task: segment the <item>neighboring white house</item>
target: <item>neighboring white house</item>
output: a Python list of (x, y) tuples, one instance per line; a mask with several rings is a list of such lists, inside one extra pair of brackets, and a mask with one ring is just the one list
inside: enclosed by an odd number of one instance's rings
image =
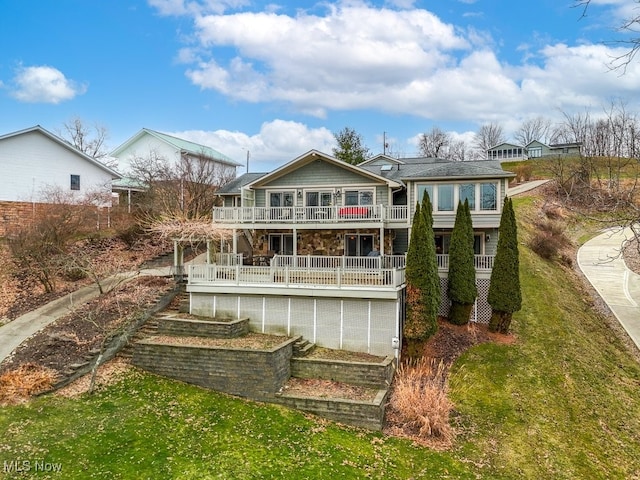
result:
[(89, 193), (98, 193), (111, 194), (111, 181), (122, 176), (95, 159), (85, 154), (66, 141), (38, 125), (30, 128), (0, 136), (0, 167), (3, 173), (0, 191), (0, 202), (20, 202), (39, 203), (48, 201), (43, 194), (46, 190), (54, 188), (80, 199)]
[[(146, 162), (153, 161), (168, 162), (169, 165), (175, 167), (181, 162), (187, 161), (200, 163), (199, 172), (208, 176), (208, 183), (217, 184), (222, 184), (236, 177), (236, 167), (242, 165), (210, 147), (145, 128), (144, 128), (115, 149), (110, 155), (118, 161), (118, 170), (124, 174), (123, 178), (113, 183), (113, 191), (119, 193), (121, 204), (126, 204), (127, 208), (131, 211), (134, 196), (139, 192), (145, 191), (147, 187), (144, 181), (137, 176), (132, 170), (132, 164), (137, 163), (143, 166)], [(206, 164), (201, 162), (211, 162)]]
[(214, 162), (217, 170), (216, 174), (222, 177), (235, 176), (237, 166), (242, 165), (210, 147), (162, 133), (144, 128), (115, 149), (110, 155), (118, 160), (118, 170), (126, 175), (130, 173), (132, 161), (136, 159), (147, 159), (151, 157), (166, 160), (174, 164), (186, 158), (200, 160), (204, 159)]

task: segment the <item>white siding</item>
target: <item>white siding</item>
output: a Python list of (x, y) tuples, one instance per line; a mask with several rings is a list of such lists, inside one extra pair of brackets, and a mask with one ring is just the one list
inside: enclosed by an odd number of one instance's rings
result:
[[(33, 131), (0, 140), (0, 167), (3, 173), (0, 194), (0, 201), (42, 201), (42, 190), (51, 187), (58, 187), (65, 193), (71, 193), (79, 198), (90, 192), (100, 191), (111, 192), (111, 174), (84, 158), (81, 154), (77, 154), (38, 131)], [(71, 175), (80, 175), (80, 191), (72, 191), (70, 187)]]
[(170, 161), (174, 166), (180, 158), (180, 151), (164, 142), (150, 135), (144, 135), (118, 154), (118, 171), (126, 175), (130, 170), (131, 159), (137, 158), (148, 159), (153, 153), (156, 158), (161, 158)]

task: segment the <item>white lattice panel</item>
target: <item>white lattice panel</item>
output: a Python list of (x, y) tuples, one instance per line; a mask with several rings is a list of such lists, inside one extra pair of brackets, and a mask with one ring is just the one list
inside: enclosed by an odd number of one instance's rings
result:
[(337, 299), (317, 299), (317, 313), (318, 313), (316, 329), (316, 343), (328, 348), (340, 348), (341, 308), (340, 310), (341, 300)]

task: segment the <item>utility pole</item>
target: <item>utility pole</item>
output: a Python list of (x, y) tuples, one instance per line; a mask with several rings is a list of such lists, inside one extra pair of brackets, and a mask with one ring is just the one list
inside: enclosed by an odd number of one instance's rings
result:
[(249, 173), (249, 166), (250, 152), (247, 148), (246, 163), (246, 173)]

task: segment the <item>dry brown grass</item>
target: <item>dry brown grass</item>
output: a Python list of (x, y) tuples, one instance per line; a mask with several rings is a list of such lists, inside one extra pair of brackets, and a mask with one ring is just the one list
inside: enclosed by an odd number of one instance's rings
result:
[(57, 378), (56, 371), (29, 363), (22, 365), (16, 369), (6, 372), (0, 376), (0, 405), (5, 405), (16, 404), (24, 401), (33, 395), (51, 389)]
[(450, 445), (454, 437), (454, 430), (449, 422), (450, 413), (453, 409), (453, 404), (447, 396), (448, 390), (446, 378), (447, 374), (446, 366), (443, 362), (430, 358), (424, 357), (400, 365), (396, 373), (387, 416), (393, 433), (425, 441), (435, 440), (445, 445)]

